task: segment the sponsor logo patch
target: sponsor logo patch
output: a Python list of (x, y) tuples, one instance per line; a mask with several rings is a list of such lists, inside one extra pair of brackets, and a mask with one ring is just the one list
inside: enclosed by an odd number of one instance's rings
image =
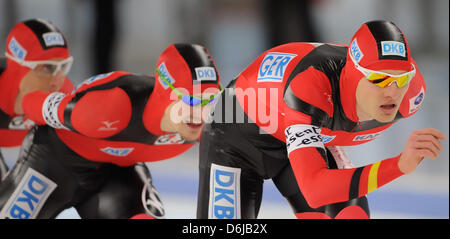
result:
[(358, 135), (353, 138), (353, 141), (361, 141), (372, 140), (376, 138), (381, 135), (381, 132), (376, 133), (363, 135)]
[(262, 61), (259, 69), (258, 74), (257, 82), (282, 82), (284, 74), (286, 70), (287, 66), (292, 59), (298, 55), (293, 54), (271, 52), (266, 55)]
[(210, 179), (210, 186), (209, 209), (208, 218), (219, 219), (241, 219), (240, 208), (240, 179), (241, 169), (217, 165), (213, 163), (211, 164)]
[(350, 50), (351, 48), (351, 53), (354, 59), (359, 63), (361, 59), (362, 59), (364, 55), (360, 49), (357, 42), (357, 41), (356, 37), (351, 44)]
[(99, 131), (113, 131), (119, 129), (116, 127), (111, 127), (115, 124), (120, 122), (121, 121), (117, 120), (112, 122), (106, 121), (102, 121), (103, 126), (99, 127), (98, 130)]
[(13, 36), (8, 45), (9, 50), (11, 51), (14, 56), (21, 60), (24, 60), (27, 54), (27, 52), (19, 43)]
[(425, 95), (425, 91), (423, 87), (422, 87), (420, 91), (417, 95), (410, 98), (409, 103), (409, 114), (411, 114), (417, 111), (422, 103)]
[(382, 53), (383, 57), (385, 55), (394, 55), (399, 56), (406, 57), (406, 53), (405, 44), (401, 42), (395, 41), (381, 41)]
[[(173, 85), (175, 82), (174, 78), (171, 76), (165, 64), (165, 62), (162, 62), (158, 69), (163, 76), (169, 83)], [(169, 87), (169, 85), (158, 75), (160, 74), (156, 74), (156, 76), (163, 87), (163, 88), (167, 90)]]
[(322, 135), (324, 134), (321, 135), (323, 144), (325, 144), (330, 142), (337, 136), (333, 135), (335, 136)]
[(154, 144), (157, 145), (162, 145), (179, 144), (183, 144), (185, 141), (181, 136), (179, 133), (170, 133), (172, 134), (163, 135), (158, 137)]
[(42, 35), (43, 38), (46, 46), (48, 47), (53, 46), (64, 46), (64, 39), (62, 35), (60, 33), (56, 32), (47, 32)]
[(196, 67), (195, 69), (197, 80), (202, 82), (207, 81), (211, 81), (215, 82), (216, 80), (216, 73), (213, 67)]
[(121, 148), (105, 147), (107, 148), (99, 149), (103, 152), (107, 154), (115, 156), (124, 157), (130, 154), (134, 149), (135, 148)]
[(28, 168), (13, 194), (6, 203), (0, 213), (0, 219), (6, 218), (13, 219), (32, 219), (36, 217), (45, 203), (47, 199), (57, 186), (53, 181), (31, 168)]
[(287, 127), (285, 131), (286, 139), (286, 143), (288, 154), (293, 151), (300, 148), (309, 147), (319, 147), (324, 148), (323, 141), (321, 133), (320, 135), (321, 128), (311, 125), (298, 124)]

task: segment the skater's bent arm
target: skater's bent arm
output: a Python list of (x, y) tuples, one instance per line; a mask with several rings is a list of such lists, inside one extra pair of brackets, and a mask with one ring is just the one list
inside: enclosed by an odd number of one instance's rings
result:
[(95, 90), (87, 92), (80, 92), (68, 95), (57, 92), (52, 93), (37, 91), (27, 94), (24, 98), (22, 106), (26, 115), (38, 124), (46, 124), (54, 128), (65, 129), (71, 130), (86, 136), (97, 138), (102, 138), (111, 136), (119, 132), (126, 127), (131, 117), (131, 102), (128, 96), (122, 89), (115, 87), (116, 88), (101, 90)]
[(325, 149), (318, 147), (306, 147), (297, 149), (289, 153), (289, 159), (299, 186), (309, 205), (314, 208), (333, 203), (345, 201), (363, 196), (393, 180), (403, 175), (398, 166), (399, 156), (383, 160), (379, 162), (359, 168), (347, 169), (328, 169), (326, 162), (326, 156), (324, 157)]

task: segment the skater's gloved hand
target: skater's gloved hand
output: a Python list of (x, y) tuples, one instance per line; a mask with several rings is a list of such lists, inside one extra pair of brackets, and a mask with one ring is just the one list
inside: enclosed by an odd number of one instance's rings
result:
[(406, 174), (413, 172), (421, 161), (426, 157), (431, 159), (435, 159), (439, 157), (439, 152), (443, 149), (442, 143), (438, 140), (445, 140), (446, 136), (440, 131), (436, 129), (432, 128), (424, 128), (426, 129), (417, 130), (413, 132), (409, 138), (407, 143), (402, 153), (398, 162), (399, 169)]

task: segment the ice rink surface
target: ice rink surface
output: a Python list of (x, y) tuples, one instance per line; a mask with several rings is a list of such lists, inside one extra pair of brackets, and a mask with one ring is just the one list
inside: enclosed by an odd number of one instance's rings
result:
[[(449, 217), (448, 177), (431, 177), (423, 174), (418, 170), (415, 174), (407, 175), (371, 193), (368, 197), (372, 218), (379, 219), (426, 219), (430, 218), (437, 219)], [(183, 155), (169, 160), (151, 163), (147, 163), (152, 175), (154, 184), (159, 193), (165, 207), (167, 219), (190, 219), (195, 218), (196, 213), (198, 182), (198, 146), (195, 146)], [(258, 218), (267, 219), (291, 219), (295, 218), (286, 200), (281, 196), (271, 180), (266, 180), (264, 184), (262, 204)], [(57, 218), (62, 219), (80, 218), (75, 209), (71, 208), (62, 212)], [(15, 154), (15, 150), (5, 150), (8, 156)], [(11, 159), (6, 162), (11, 165)], [(447, 181), (447, 190), (444, 186)], [(440, 184), (435, 182), (445, 182)]]

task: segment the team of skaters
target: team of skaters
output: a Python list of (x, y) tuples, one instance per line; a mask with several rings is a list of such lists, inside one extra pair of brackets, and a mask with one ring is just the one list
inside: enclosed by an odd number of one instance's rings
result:
[(74, 87), (67, 75), (74, 61), (70, 54), (68, 40), (53, 23), (42, 19), (32, 19), (16, 23), (6, 39), (5, 57), (0, 57), (0, 148), (21, 146), (18, 158), (13, 167), (8, 168), (0, 150), (0, 218), (55, 218), (63, 210), (74, 206), (81, 218), (132, 218), (137, 219), (166, 218), (164, 205), (154, 185), (148, 166), (154, 161), (166, 160), (182, 154), (199, 142), (199, 180), (196, 218), (218, 218), (225, 219), (258, 218), (264, 180), (271, 179), (290, 205), (298, 219), (371, 218), (366, 195), (403, 175), (413, 172), (424, 158), (435, 159), (439, 157), (445, 135), (437, 129), (425, 128), (412, 131), (405, 147), (393, 156), (362, 167), (355, 167), (345, 152), (345, 147), (371, 142), (394, 123), (417, 113), (426, 95), (425, 81), (411, 55), (410, 48), (402, 31), (392, 22), (381, 20), (367, 22), (361, 25), (348, 44), (294, 42), (277, 46), (264, 52), (226, 86), (221, 86), (221, 80), (212, 56), (204, 46), (188, 43), (170, 44), (159, 56), (156, 66), (149, 66), (148, 71), (138, 74), (122, 71), (115, 71), (93, 76)]

